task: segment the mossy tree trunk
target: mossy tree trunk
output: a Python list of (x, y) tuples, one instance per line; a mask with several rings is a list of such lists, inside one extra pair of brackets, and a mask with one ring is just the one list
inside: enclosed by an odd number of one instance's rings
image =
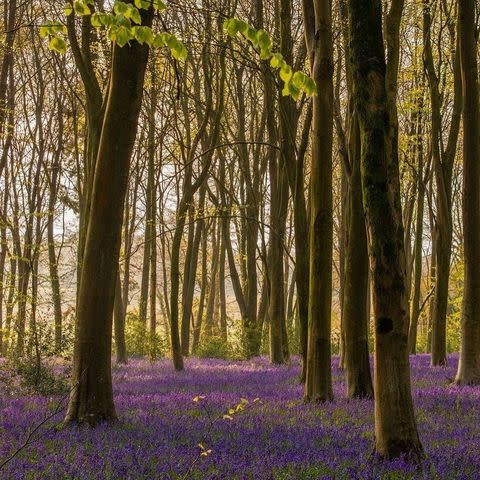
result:
[[(341, 351), (340, 366), (346, 370), (347, 392), (348, 398), (361, 397), (373, 398), (373, 388), (370, 367), (368, 338), (369, 318), (369, 269), (365, 215), (362, 202), (362, 191), (360, 166), (361, 154), (361, 143), (359, 126), (354, 104), (351, 65), (346, 61), (346, 79), (349, 101), (345, 129), (341, 124), (339, 116), (335, 116), (341, 144), (342, 164), (342, 226), (340, 238), (343, 254), (343, 265), (341, 269), (342, 288), (340, 297), (342, 309), (341, 330)], [(349, 41), (348, 24), (348, 15), (346, 2), (340, 2), (341, 13), (344, 24), (342, 31), (344, 42), (343, 53), (347, 59)], [(339, 101), (340, 92), (336, 91), (336, 101)]]
[(460, 51), (463, 92), (463, 218), (464, 244), (464, 294), (462, 308), (462, 337), (460, 357), (456, 379), (457, 384), (480, 384), (480, 228), (480, 117), (475, 10), (474, 2), (467, 0), (459, 0)]
[(387, 93), (387, 71), (382, 30), (382, 9), (379, 0), (349, 0), (349, 20), (351, 57), (355, 99), (361, 134), (361, 163), (363, 198), (366, 213), (372, 278), (375, 331), (375, 450), (381, 457), (392, 458), (407, 454), (419, 459), (423, 456), (423, 450), (418, 436), (411, 395), (407, 337), (408, 321), (408, 302), (406, 292), (406, 272), (404, 242), (400, 198), (398, 165), (396, 161), (396, 152), (392, 152), (392, 140), (396, 135), (390, 131), (395, 125)]
[(311, 67), (311, 74), (317, 84), (318, 94), (313, 99), (312, 158), (310, 188), (310, 230), (309, 234), (310, 264), (307, 361), (305, 390), (305, 401), (322, 402), (333, 398), (331, 367), (331, 315), (333, 227), (332, 171), (333, 113), (333, 57), (332, 34), (332, 0), (311, 1), (305, 0), (303, 4), (303, 12), (307, 50)]

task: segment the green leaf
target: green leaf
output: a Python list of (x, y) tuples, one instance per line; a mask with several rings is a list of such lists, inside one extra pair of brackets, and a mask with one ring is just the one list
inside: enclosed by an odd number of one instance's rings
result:
[(154, 39), (152, 44), (153, 48), (160, 48), (166, 45), (165, 41), (164, 34), (160, 33), (155, 35)]
[(286, 62), (284, 62), (282, 54), (278, 53), (274, 53), (276, 54), (273, 54), (270, 61), (270, 65), (274, 68), (279, 68)]
[(187, 59), (188, 53), (188, 52), (185, 46), (180, 42), (180, 46), (176, 48), (171, 51), (173, 57), (178, 60), (180, 61), (184, 61)]
[(246, 23), (240, 20), (235, 18), (227, 19), (224, 23), (224, 29), (227, 34), (231, 37), (233, 37), (237, 35), (241, 31), (246, 29)]
[(102, 14), (98, 12), (95, 12), (91, 17), (91, 22), (92, 26), (97, 28), (102, 26), (101, 16)]
[(103, 26), (109, 26), (113, 24), (114, 19), (112, 15), (100, 12), (95, 12), (91, 17), (91, 25), (97, 28)]
[(285, 83), (289, 82), (292, 77), (293, 74), (292, 69), (289, 65), (285, 64), (281, 67), (280, 72), (280, 77)]
[(116, 1), (114, 5), (114, 11), (116, 15), (121, 15), (126, 16), (127, 11), (128, 13), (129, 5), (124, 2), (120, 1)]
[(48, 48), (53, 51), (57, 51), (59, 53), (63, 54), (66, 52), (66, 48), (67, 48), (65, 40), (60, 37), (56, 36), (54, 36), (51, 40)]
[(183, 43), (176, 38), (174, 34), (164, 33), (156, 36), (153, 43), (154, 46), (162, 46), (164, 45), (169, 47), (172, 55), (174, 58), (180, 61), (185, 61), (189, 53)]
[(124, 26), (112, 26), (109, 33), (110, 39), (118, 45), (118, 46), (122, 47), (132, 38), (130, 29)]
[(45, 38), (50, 34), (51, 28), (49, 25), (44, 25), (40, 27), (39, 32), (41, 38)]
[(131, 22), (130, 19), (126, 18), (123, 14), (118, 14), (114, 16), (113, 19), (113, 21), (111, 22), (120, 27), (121, 26), (128, 28), (132, 27), (131, 26)]
[(289, 84), (290, 95), (296, 102), (300, 97), (301, 93), (300, 89), (292, 83)]
[(292, 79), (292, 83), (300, 89), (303, 89), (305, 84), (306, 78), (307, 76), (302, 72), (298, 71), (294, 73)]
[(141, 0), (135, 0), (134, 3), (137, 8), (140, 9), (148, 10), (150, 7), (150, 3), (149, 1)]
[(71, 15), (73, 12), (73, 5), (71, 3), (67, 3), (64, 8), (64, 12), (67, 17)]
[(73, 4), (73, 8), (76, 14), (80, 16), (86, 16), (91, 14), (91, 11), (86, 2), (78, 0), (75, 0)]
[(139, 27), (134, 27), (132, 28), (132, 32), (134, 36), (138, 43), (143, 44), (145, 43), (149, 45), (152, 45), (154, 41), (154, 36), (152, 31), (151, 28), (143, 26), (137, 26)]
[(309, 77), (308, 76), (305, 82), (304, 89), (305, 93), (309, 96), (314, 96), (318, 94), (316, 82), (311, 78)]
[(142, 24), (141, 23), (141, 18), (139, 10), (134, 6), (130, 4), (127, 11), (125, 15), (125, 17), (131, 20), (138, 25)]
[(252, 44), (256, 45), (256, 30), (253, 28), (249, 26), (248, 25), (244, 32), (242, 32), (246, 37)]
[(267, 60), (271, 57), (271, 53), (270, 49), (262, 49), (260, 52), (260, 59), (263, 60)]
[(272, 42), (268, 34), (265, 30), (261, 29), (256, 32), (256, 42), (258, 46), (261, 50), (270, 50), (272, 43)]
[(153, 7), (156, 12), (158, 11), (162, 11), (166, 9), (166, 4), (161, 0), (153, 0)]

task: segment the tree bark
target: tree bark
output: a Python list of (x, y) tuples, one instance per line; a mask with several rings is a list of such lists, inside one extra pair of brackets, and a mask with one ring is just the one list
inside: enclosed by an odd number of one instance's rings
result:
[[(118, 268), (124, 202), (128, 181), (129, 166), (138, 124), (149, 48), (134, 41), (122, 48), (113, 46), (110, 85), (95, 170), (93, 195), (89, 218), (79, 290), (72, 384), (72, 390), (65, 422), (86, 423), (94, 425), (102, 421), (116, 419), (116, 414), (113, 399), (111, 371), (111, 340), (113, 307)], [(142, 11), (142, 25), (150, 26), (154, 10)]]
[(462, 337), (459, 363), (456, 378), (456, 384), (480, 385), (480, 220), (480, 115), (479, 96), (475, 7), (474, 2), (467, 0), (459, 0), (458, 4), (461, 64), (463, 91), (463, 207), (464, 257), (464, 294), (462, 306)]
[(332, 184), (333, 103), (333, 56), (332, 33), (332, 0), (313, 1), (303, 0), (303, 12), (305, 27), (305, 37), (311, 68), (311, 74), (317, 85), (318, 94), (313, 98), (312, 156), (310, 189), (310, 228), (309, 237), (310, 259), (308, 333), (307, 363), (305, 389), (305, 400), (313, 402), (327, 401), (333, 398), (331, 367), (331, 310), (332, 288), (333, 213)]
[(125, 322), (126, 318), (125, 313), (126, 308), (125, 305), (125, 300), (122, 296), (122, 286), (120, 276), (120, 270), (117, 274), (115, 289), (114, 308), (114, 332), (116, 355), (116, 362), (119, 364), (127, 364), (128, 360), (125, 338)]
[(381, 457), (392, 458), (407, 454), (419, 460), (424, 455), (417, 431), (411, 395), (407, 337), (408, 319), (405, 254), (400, 198), (397, 153), (391, 150), (395, 134), (389, 130), (396, 127), (396, 121), (390, 118), (394, 111), (389, 104), (387, 89), (387, 71), (382, 31), (382, 4), (376, 0), (349, 0), (349, 20), (351, 57), (355, 99), (361, 134), (362, 146), (361, 164), (363, 197), (369, 238), (369, 252), (372, 274), (374, 317), (375, 321), (375, 450)]
[(435, 240), (435, 290), (432, 302), (432, 351), (431, 362), (432, 366), (445, 365), (447, 361), (446, 344), (446, 324), (453, 224), (452, 215), (452, 173), (455, 156), (461, 113), (461, 85), (459, 76), (460, 70), (458, 50), (458, 45), (453, 56), (454, 74), (454, 94), (451, 124), (446, 148), (442, 149), (442, 125), (440, 83), (435, 67), (432, 49), (431, 28), (432, 23), (431, 12), (431, 0), (424, 0), (423, 13), (424, 45), (424, 56), (425, 68), (430, 90), (431, 112), (431, 145), (433, 165), (437, 190), (436, 195)]
[(360, 134), (357, 117), (354, 113), (351, 118), (350, 135), (350, 153), (351, 169), (348, 181), (347, 208), (347, 232), (345, 255), (344, 295), (342, 315), (344, 330), (345, 365), (347, 382), (347, 393), (349, 398), (362, 397), (373, 398), (373, 389), (370, 368), (368, 340), (368, 322), (369, 318), (367, 306), (370, 299), (368, 294), (369, 272), (367, 238), (365, 223), (365, 216), (362, 201), (362, 190), (360, 166)]

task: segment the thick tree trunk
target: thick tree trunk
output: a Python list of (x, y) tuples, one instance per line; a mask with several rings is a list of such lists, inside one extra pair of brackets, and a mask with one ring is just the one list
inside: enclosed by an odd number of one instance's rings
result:
[(404, 243), (399, 187), (399, 174), (396, 153), (392, 151), (392, 140), (395, 136), (390, 130), (395, 127), (396, 122), (390, 118), (393, 111), (388, 102), (386, 82), (386, 68), (382, 29), (382, 14), (381, 3), (376, 0), (349, 0), (349, 22), (355, 99), (362, 138), (362, 186), (369, 238), (369, 253), (371, 262), (375, 327), (375, 449), (380, 456), (391, 459), (408, 453), (420, 460), (423, 454), (417, 431), (411, 395), (407, 337), (408, 321), (408, 309), (406, 291), (406, 272)]
[[(116, 419), (116, 414), (113, 399), (111, 371), (111, 339), (114, 298), (117, 279), (124, 202), (128, 181), (129, 166), (137, 129), (143, 91), (143, 86), (148, 55), (148, 47), (133, 42), (122, 48), (113, 46), (111, 74), (107, 103), (95, 171), (93, 196), (89, 218), (79, 290), (72, 386), (65, 422), (87, 423), (93, 425), (102, 421)], [(143, 14), (143, 25), (151, 25), (152, 9)]]
[(332, 288), (333, 213), (332, 184), (333, 101), (333, 57), (332, 34), (332, 0), (324, 0), (319, 2), (303, 1), (307, 48), (311, 67), (311, 75), (316, 82), (318, 93), (313, 100), (312, 158), (310, 188), (310, 227), (309, 238), (310, 260), (308, 334), (307, 363), (305, 389), (305, 401), (317, 402), (329, 400), (333, 398), (331, 367), (331, 310)]
[(462, 307), (462, 339), (459, 363), (456, 378), (456, 384), (480, 384), (480, 228), (480, 115), (475, 12), (475, 4), (470, 0), (459, 0), (459, 24), (462, 82), (463, 88), (463, 210), (464, 254), (464, 295)]

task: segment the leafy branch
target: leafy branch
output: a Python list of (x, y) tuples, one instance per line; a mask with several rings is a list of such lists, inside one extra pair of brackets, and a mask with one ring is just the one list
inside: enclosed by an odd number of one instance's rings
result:
[[(91, 26), (98, 29), (105, 29), (109, 40), (121, 47), (134, 40), (141, 44), (146, 44), (153, 48), (159, 48), (168, 47), (173, 57), (178, 60), (185, 61), (188, 53), (184, 44), (173, 34), (166, 32), (156, 32), (150, 27), (142, 25), (141, 10), (147, 10), (153, 8), (156, 13), (166, 9), (166, 5), (160, 0), (136, 0), (132, 3), (126, 3), (122, 1), (115, 1), (112, 12), (92, 12), (90, 5), (94, 4), (94, 0), (76, 0), (67, 3), (64, 10), (66, 16), (75, 15), (82, 17), (90, 17)], [(50, 38), (49, 49), (63, 54), (67, 51), (66, 26), (60, 23), (51, 21), (40, 27), (40, 37), (45, 38)]]
[(270, 61), (270, 66), (275, 69), (279, 69), (279, 75), (284, 84), (282, 95), (287, 96), (291, 96), (294, 100), (298, 100), (302, 92), (309, 96), (313, 96), (317, 94), (317, 87), (315, 81), (303, 72), (299, 71), (293, 71), (292, 67), (288, 65), (281, 53), (272, 51), (273, 42), (266, 31), (262, 29), (256, 29), (240, 19), (234, 18), (224, 21), (224, 29), (229, 36), (234, 38), (240, 34), (252, 44), (254, 48), (258, 50), (262, 60)]

